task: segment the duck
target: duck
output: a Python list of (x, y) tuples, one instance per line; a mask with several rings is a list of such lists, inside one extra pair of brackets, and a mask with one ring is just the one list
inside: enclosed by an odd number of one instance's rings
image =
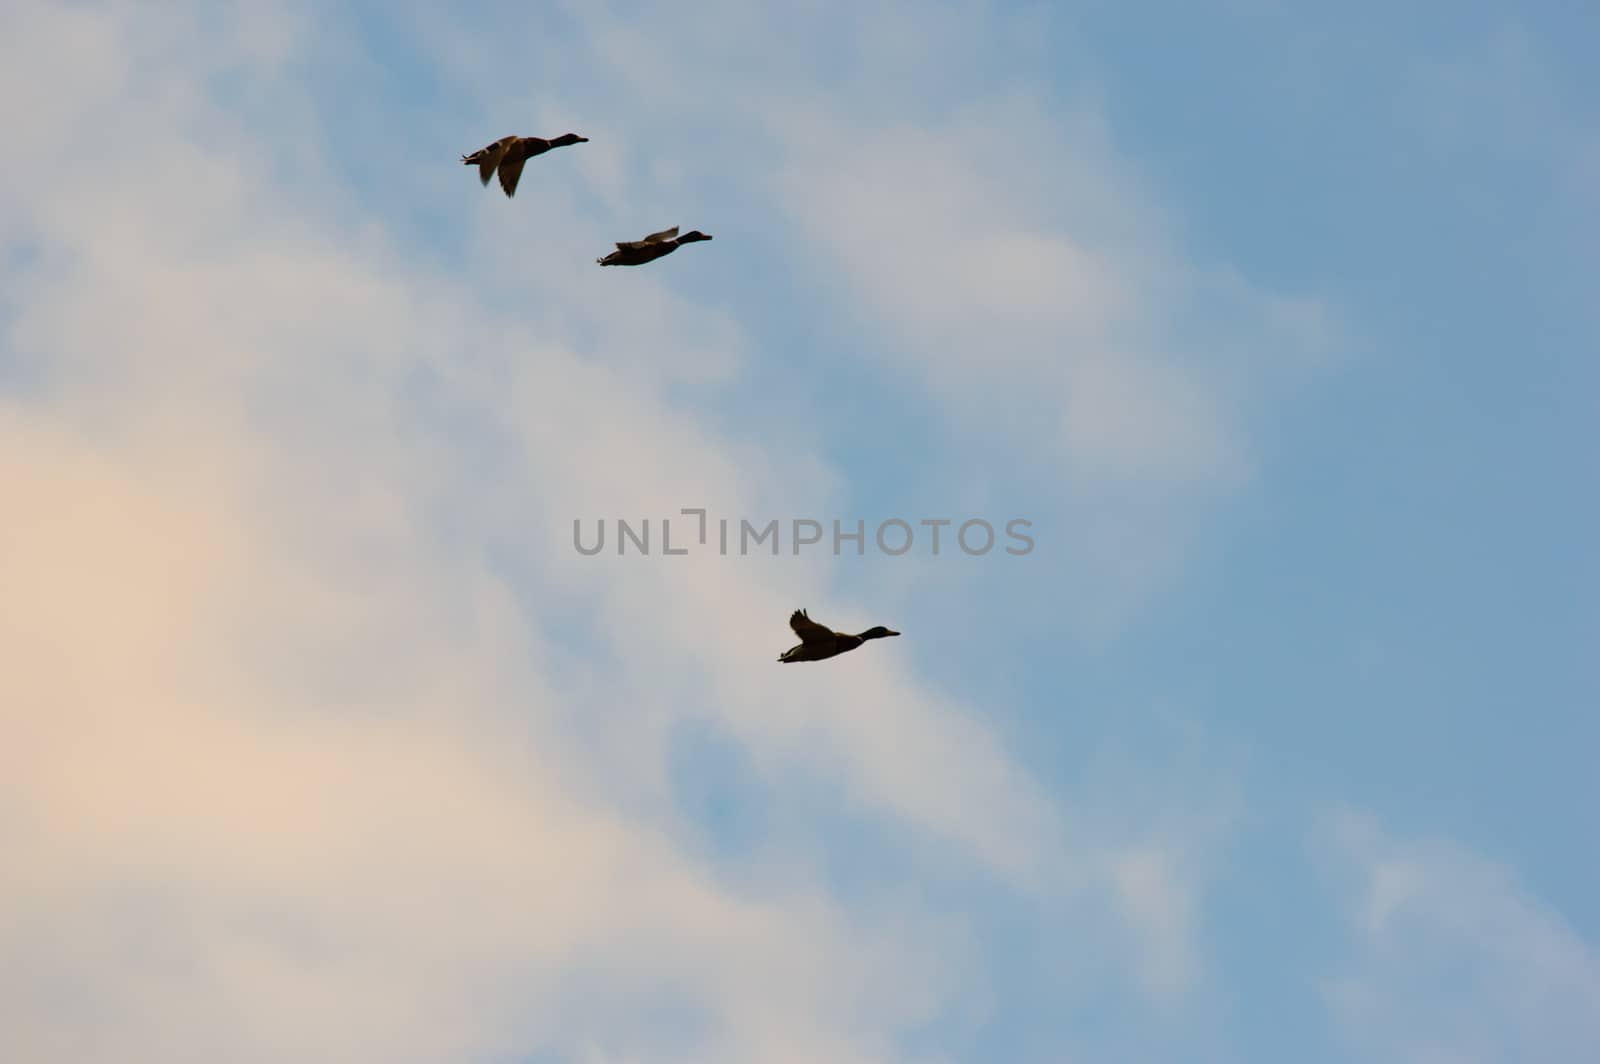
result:
[(882, 626), (876, 626), (858, 634), (851, 634), (835, 631), (810, 619), (805, 609), (798, 609), (790, 616), (789, 625), (802, 642), (780, 655), (777, 660), (783, 663), (819, 661), (856, 649), (868, 640), (898, 636), (902, 634)]
[(525, 162), (554, 148), (588, 142), (588, 138), (574, 133), (567, 133), (552, 139), (533, 137), (506, 136), (472, 154), (462, 156), (463, 165), (478, 165), (482, 184), (486, 187), (492, 174), (498, 170), (499, 182), (507, 198), (514, 196)]
[(688, 243), (713, 240), (713, 236), (694, 230), (678, 237), (678, 225), (669, 229), (648, 235), (643, 240), (616, 243), (616, 250), (603, 258), (595, 260), (602, 266), (632, 266), (645, 264), (674, 251), (680, 246)]

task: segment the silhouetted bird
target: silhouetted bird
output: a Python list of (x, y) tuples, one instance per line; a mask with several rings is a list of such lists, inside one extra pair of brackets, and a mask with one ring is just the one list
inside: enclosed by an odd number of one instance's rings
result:
[(783, 653), (777, 660), (786, 663), (823, 660), (855, 649), (870, 639), (898, 636), (899, 633), (878, 625), (859, 634), (850, 634), (834, 631), (809, 619), (806, 610), (800, 609), (791, 614), (789, 625), (802, 642)]
[(514, 195), (525, 162), (554, 148), (587, 142), (588, 138), (571, 133), (550, 140), (534, 137), (507, 136), (470, 155), (461, 156), (463, 164), (479, 166), (482, 185), (487, 186), (490, 176), (498, 169), (499, 182), (508, 198)]
[(603, 258), (596, 260), (601, 266), (631, 266), (644, 264), (675, 251), (678, 247), (688, 243), (713, 240), (711, 236), (694, 230), (678, 237), (678, 227), (674, 226), (670, 229), (652, 234), (638, 241), (616, 243), (616, 250)]

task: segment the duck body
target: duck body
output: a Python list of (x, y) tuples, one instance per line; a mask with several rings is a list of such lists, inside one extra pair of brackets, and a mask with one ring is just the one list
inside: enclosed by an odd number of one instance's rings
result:
[(812, 621), (805, 610), (801, 609), (791, 614), (790, 627), (801, 639), (800, 643), (781, 654), (777, 660), (783, 663), (792, 663), (824, 660), (855, 649), (872, 639), (898, 636), (899, 634), (880, 625), (858, 634), (838, 632)]
[(617, 242), (614, 251), (606, 256), (596, 260), (601, 266), (631, 266), (642, 265), (671, 253), (684, 244), (712, 240), (711, 236), (697, 230), (678, 236), (678, 226), (652, 234), (638, 241)]
[(482, 184), (487, 186), (490, 177), (498, 172), (500, 184), (507, 197), (513, 197), (526, 161), (558, 147), (587, 142), (588, 138), (571, 133), (551, 139), (532, 137), (507, 136), (469, 155), (462, 156), (463, 165), (478, 165)]

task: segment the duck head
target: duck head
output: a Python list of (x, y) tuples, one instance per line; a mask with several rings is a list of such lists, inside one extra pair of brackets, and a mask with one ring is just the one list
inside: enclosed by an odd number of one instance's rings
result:
[(588, 142), (589, 138), (573, 133), (567, 133), (555, 138), (551, 141), (552, 145), (559, 146), (566, 146), (575, 144)]
[(860, 634), (860, 638), (864, 640), (871, 639), (900, 636), (900, 633), (889, 629), (883, 626), (876, 626)]
[(697, 230), (693, 230), (677, 238), (677, 244), (704, 241), (709, 241), (714, 238)]

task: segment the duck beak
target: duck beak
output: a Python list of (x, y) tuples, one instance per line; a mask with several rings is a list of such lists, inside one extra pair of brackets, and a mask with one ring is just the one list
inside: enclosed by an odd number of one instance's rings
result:
[(898, 636), (902, 633), (895, 631), (888, 631), (887, 634), (889, 636)]

